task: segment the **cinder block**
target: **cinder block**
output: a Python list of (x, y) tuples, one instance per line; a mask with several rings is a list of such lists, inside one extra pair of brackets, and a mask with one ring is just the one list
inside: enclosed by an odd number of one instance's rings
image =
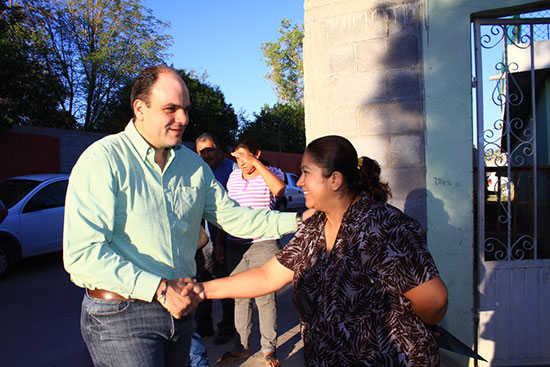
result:
[(357, 107), (365, 104), (385, 101), (389, 98), (387, 94), (388, 90), (384, 87), (386, 84), (386, 79), (384, 73), (370, 73), (351, 76), (333, 77), (330, 83), (330, 89), (329, 93), (330, 97), (328, 103), (335, 106), (352, 106)]
[(386, 19), (384, 14), (376, 10), (368, 10), (360, 12), (337, 16), (327, 20), (327, 43), (329, 47), (343, 44), (347, 44), (365, 40), (386, 37)]
[(389, 22), (388, 33), (389, 37), (396, 36), (403, 37), (408, 35), (417, 36), (420, 32), (421, 23), (422, 17), (421, 4), (418, 0), (417, 2), (410, 2), (406, 4), (399, 4), (395, 6), (390, 6), (387, 10)]
[(395, 168), (383, 166), (382, 169), (382, 180), (388, 183), (392, 191), (393, 200), (406, 200), (412, 192), (417, 192), (417, 190), (426, 188), (426, 172), (425, 167), (401, 167)]
[(392, 135), (391, 140), (391, 167), (416, 166), (424, 165), (425, 149), (423, 135), (419, 134), (410, 134), (406, 135)]
[(329, 66), (329, 70), (331, 74), (348, 74), (355, 73), (357, 69), (355, 46), (353, 45), (342, 46), (333, 48), (328, 50)]
[(395, 101), (409, 101), (423, 99), (422, 88), (423, 83), (422, 74), (422, 70), (419, 68), (412, 68), (407, 70), (398, 70), (387, 72), (386, 76), (387, 78), (387, 85), (386, 83), (387, 92), (390, 96), (390, 100)]
[(403, 102), (394, 102), (370, 104), (361, 106), (358, 111), (358, 124), (361, 134), (368, 135), (386, 133), (399, 133), (424, 132), (424, 124), (423, 106), (421, 101)]
[(387, 68), (384, 62), (387, 57), (387, 51), (386, 44), (389, 40), (386, 38), (381, 38), (377, 39), (374, 39), (358, 42), (356, 46), (357, 48), (357, 71), (361, 73), (376, 70), (383, 70)]
[(358, 108), (358, 115), (357, 119), (360, 132), (361, 135), (374, 135), (387, 134), (391, 132), (391, 124), (392, 122), (388, 117), (386, 113), (385, 104), (366, 104), (368, 105), (363, 105)]
[(357, 135), (359, 130), (358, 130), (356, 114), (356, 107), (350, 107), (348, 108), (336, 108), (331, 110), (329, 116), (329, 133), (339, 135), (345, 136), (349, 138)]
[(423, 133), (425, 129), (425, 119), (424, 114), (423, 101), (419, 99), (415, 101), (404, 101), (389, 103), (387, 105), (386, 111), (391, 122), (391, 132), (395, 133), (416, 132)]
[(364, 136), (359, 135), (350, 139), (356, 149), (359, 156), (366, 156), (377, 161), (380, 165), (382, 167), (382, 171), (384, 171), (384, 167), (388, 166), (390, 157), (389, 158), (390, 146), (390, 135)]

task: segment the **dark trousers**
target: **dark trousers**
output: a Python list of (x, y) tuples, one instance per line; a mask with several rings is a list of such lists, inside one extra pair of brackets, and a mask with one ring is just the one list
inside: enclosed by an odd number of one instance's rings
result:
[[(225, 261), (221, 264), (216, 261), (213, 262), (213, 274), (209, 267), (202, 251), (200, 249), (196, 254), (195, 259), (197, 267), (197, 280), (201, 282), (213, 279), (213, 275), (217, 278), (225, 277), (230, 275)], [(213, 329), (212, 310), (212, 300), (206, 300), (200, 303), (195, 313), (196, 331), (202, 336), (211, 334)], [(232, 335), (235, 331), (234, 320), (234, 299), (221, 299), (222, 311), (222, 320), (217, 324), (220, 334)]]
[[(212, 317), (212, 300), (205, 300), (199, 304), (195, 312), (196, 330), (200, 336), (205, 336), (210, 335), (214, 333)], [(197, 281), (202, 282), (208, 281), (213, 279), (211, 271), (207, 268), (205, 258), (202, 249), (199, 249), (196, 253), (195, 258), (197, 270), (196, 275)]]
[[(231, 335), (235, 333), (234, 318), (234, 299), (221, 299), (222, 311), (222, 320), (217, 324), (220, 334), (224, 334)], [(227, 266), (227, 260), (226, 262), (227, 255), (227, 251), (224, 251), (225, 254), (223, 263), (219, 263), (216, 261), (214, 261), (214, 274), (216, 278), (220, 278), (229, 276), (230, 272)]]

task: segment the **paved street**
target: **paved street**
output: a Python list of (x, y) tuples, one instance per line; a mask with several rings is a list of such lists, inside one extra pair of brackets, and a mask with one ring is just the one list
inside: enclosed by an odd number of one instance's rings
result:
[[(61, 252), (24, 260), (17, 264), (13, 272), (5, 279), (0, 281), (0, 365), (12, 367), (88, 367), (92, 365), (80, 334), (79, 325), (80, 306), (83, 290), (73, 285), (62, 266)], [(298, 320), (292, 301), (292, 288), (288, 286), (278, 294), (279, 336), (278, 356), (284, 366), (303, 366), (302, 344), (299, 333)], [(257, 322), (253, 329), (251, 348), (253, 355), (245, 361), (237, 362), (229, 366), (264, 366), (260, 349)], [(231, 343), (216, 347), (212, 344), (213, 337), (206, 340), (212, 367), (218, 357), (231, 347)], [(220, 301), (214, 301), (214, 320), (216, 324), (221, 318)]]

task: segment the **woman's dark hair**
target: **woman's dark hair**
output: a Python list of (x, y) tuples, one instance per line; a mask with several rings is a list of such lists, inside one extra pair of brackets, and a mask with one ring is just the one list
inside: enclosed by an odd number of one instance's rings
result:
[(164, 65), (159, 65), (157, 66), (152, 66), (145, 69), (139, 74), (134, 83), (132, 87), (131, 94), (131, 105), (133, 110), (133, 105), (135, 100), (139, 99), (145, 102), (149, 108), (151, 92), (153, 86), (158, 79), (160, 74), (168, 72), (172, 72), (176, 75), (180, 75), (172, 68)]
[[(237, 142), (235, 146), (234, 150), (236, 150), (240, 148), (243, 148), (247, 150), (255, 156), (259, 149), (260, 151), (260, 144), (254, 138), (249, 136), (244, 136), (246, 137), (241, 137)], [(261, 163), (267, 166), (270, 166), (269, 162), (268, 162), (260, 157), (259, 159)]]
[(325, 177), (329, 177), (332, 173), (336, 171), (340, 172), (343, 176), (346, 187), (350, 192), (355, 193), (365, 192), (371, 195), (374, 199), (385, 203), (391, 195), (391, 191), (388, 184), (380, 181), (380, 176), (381, 170), (378, 162), (367, 157), (358, 158), (357, 153), (351, 142), (341, 136), (331, 135), (316, 139), (307, 145), (305, 152), (316, 164), (323, 169)]
[(241, 137), (237, 142), (235, 146), (234, 150), (236, 150), (240, 148), (243, 148), (247, 150), (251, 153), (255, 155), (260, 148), (260, 146), (258, 142), (253, 138), (249, 136), (244, 136), (246, 137)]

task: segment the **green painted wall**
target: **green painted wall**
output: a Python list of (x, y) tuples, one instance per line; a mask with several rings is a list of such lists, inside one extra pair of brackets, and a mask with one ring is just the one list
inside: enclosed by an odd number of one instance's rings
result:
[[(529, 1), (511, 0), (426, 0), (423, 29), (423, 45), (426, 125), (426, 153), (427, 215), (428, 243), (451, 295), (448, 314), (442, 324), (467, 344), (473, 345), (475, 337), (474, 324), (474, 263), (473, 234), (474, 228), (472, 140), (471, 37), (471, 14), (495, 9), (494, 14), (499, 15), (497, 9), (533, 3)], [(443, 351), (443, 366), (467, 366), (469, 360)]]

